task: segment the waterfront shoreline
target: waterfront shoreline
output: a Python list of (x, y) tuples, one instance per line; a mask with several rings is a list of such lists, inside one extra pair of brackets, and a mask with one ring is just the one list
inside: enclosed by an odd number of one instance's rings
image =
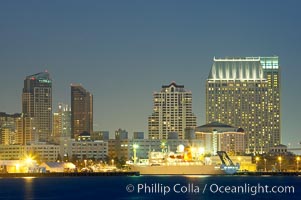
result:
[(256, 176), (301, 176), (301, 172), (238, 172), (233, 175), (239, 175)]
[(138, 172), (83, 172), (52, 172), (48, 173), (4, 173), (0, 174), (0, 177), (3, 178), (24, 177), (68, 177), (93, 176), (138, 176), (141, 174)]
[[(39, 173), (2, 173), (0, 174), (0, 178), (4, 178), (33, 177), (77, 177), (98, 176), (141, 176), (140, 172), (136, 171), (138, 172), (84, 172), (86, 173), (80, 172), (61, 172)], [(225, 174), (215, 174), (217, 175), (208, 174), (208, 176), (301, 176), (301, 172), (238, 172), (236, 173), (231, 175)], [(187, 175), (179, 174), (165, 174), (163, 175), (174, 176), (185, 176)], [(159, 176), (163, 174), (161, 174), (143, 174), (143, 176)], [(199, 176), (205, 175), (206, 177), (206, 174), (188, 174), (191, 175), (201, 175)]]

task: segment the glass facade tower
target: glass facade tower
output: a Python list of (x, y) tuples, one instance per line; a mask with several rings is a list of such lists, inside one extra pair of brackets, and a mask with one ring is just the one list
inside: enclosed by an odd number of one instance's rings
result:
[(93, 95), (85, 89), (80, 85), (74, 84), (72, 84), (71, 87), (71, 138), (77, 138), (80, 134), (84, 132), (88, 132), (89, 134), (93, 133)]
[[(52, 81), (48, 72), (47, 71), (25, 77), (24, 84), (22, 96), (22, 111), (25, 119), (31, 119), (34, 123), (29, 123), (31, 127), (26, 127), (28, 123), (24, 123), (25, 125), (24, 130), (25, 134), (30, 132), (31, 136), (25, 137), (24, 143), (37, 142), (49, 142), (51, 138), (52, 128)], [(30, 129), (30, 131), (27, 130)]]

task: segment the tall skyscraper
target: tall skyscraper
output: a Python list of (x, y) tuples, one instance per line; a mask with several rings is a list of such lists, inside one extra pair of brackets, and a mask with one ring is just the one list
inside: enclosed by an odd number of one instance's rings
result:
[(57, 113), (53, 113), (53, 119), (52, 136), (52, 140), (55, 142), (53, 143), (58, 143), (61, 135), (62, 133), (62, 120), (61, 116), (62, 117), (60, 113), (56, 112)]
[(185, 128), (191, 128), (196, 126), (196, 118), (192, 111), (192, 92), (185, 90), (183, 85), (177, 85), (174, 81), (169, 85), (163, 85), (161, 91), (153, 93), (153, 100), (154, 104), (153, 111), (152, 115), (148, 118), (148, 124), (149, 138), (160, 139), (167, 139), (169, 133), (174, 132), (178, 133), (178, 137), (182, 139), (184, 138)]
[[(46, 71), (25, 77), (27, 78), (24, 81), (24, 85), (22, 97), (22, 111), (24, 115), (24, 119), (33, 119), (33, 127), (26, 127), (23, 129), (34, 129), (34, 137), (29, 137), (36, 141), (45, 142), (50, 141), (52, 130), (52, 81), (48, 72)], [(33, 141), (25, 141), (28, 142), (35, 142)], [(24, 123), (25, 125), (29, 123)]]
[(246, 57), (244, 58), (234, 58), (214, 59), (213, 65), (209, 74), (206, 85), (206, 123), (216, 122), (215, 121), (237, 127), (241, 127), (245, 130), (247, 143), (246, 153), (263, 153), (268, 151), (270, 147), (280, 144), (280, 74), (278, 62), (278, 57)]
[(60, 139), (60, 137), (69, 138), (71, 138), (71, 109), (68, 105), (61, 103), (59, 103), (58, 107), (58, 111), (55, 113), (53, 113), (53, 132), (52, 136), (55, 143), (59, 143), (58, 142)]
[(281, 111), (281, 87), (280, 83), (281, 79), (280, 73), (281, 75), (278, 58), (279, 57), (276, 56), (272, 57), (260, 57), (260, 61), (263, 68), (264, 76), (266, 77), (268, 84), (268, 112), (270, 113), (268, 117), (269, 125), (268, 130), (269, 128), (269, 133), (274, 137), (270, 138), (272, 139), (271, 143), (273, 146), (281, 143), (281, 121), (280, 117)]
[(93, 97), (91, 93), (90, 93), (86, 90), (80, 85), (76, 84), (72, 84), (71, 87), (71, 137), (73, 138), (77, 138), (83, 131), (87, 132), (91, 134), (93, 131)]
[(63, 104), (59, 104), (59, 112), (61, 115), (62, 124), (62, 128), (61, 137), (64, 137), (71, 138), (71, 109), (69, 105)]

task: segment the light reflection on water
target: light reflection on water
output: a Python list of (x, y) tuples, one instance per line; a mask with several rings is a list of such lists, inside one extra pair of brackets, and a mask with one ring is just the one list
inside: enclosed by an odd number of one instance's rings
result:
[(24, 199), (34, 199), (33, 188), (33, 180), (36, 178), (34, 177), (24, 177), (22, 178), (24, 182)]
[(206, 178), (211, 176), (209, 175), (183, 175), (183, 177), (192, 178)]

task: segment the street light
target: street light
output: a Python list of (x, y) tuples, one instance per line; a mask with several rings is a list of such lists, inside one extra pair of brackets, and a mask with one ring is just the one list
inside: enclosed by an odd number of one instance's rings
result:
[(240, 167), (241, 163), (241, 157), (238, 157), (239, 165)]
[(198, 152), (200, 155), (204, 154), (205, 150), (204, 147), (199, 147)]
[(27, 165), (32, 165), (33, 161), (34, 161), (32, 157), (28, 156), (25, 158), (25, 163), (26, 161)]
[(265, 172), (267, 171), (266, 162), (267, 164), (267, 159), (265, 158), (264, 157), (265, 167)]
[(299, 164), (300, 158), (299, 155), (296, 159), (297, 163), (297, 173), (299, 170)]
[(195, 159), (196, 155), (196, 148), (195, 147), (191, 147), (192, 157), (193, 161)]
[(162, 151), (164, 154), (165, 150), (165, 146), (166, 146), (165, 142), (162, 142), (161, 145)]
[(261, 159), (258, 157), (255, 158), (256, 164), (256, 171), (258, 171), (258, 161)]
[(282, 171), (281, 167), (282, 161), (282, 157), (280, 155), (278, 158), (279, 163), (279, 167), (280, 173)]
[(133, 160), (134, 160), (134, 164), (136, 164), (137, 157), (136, 153), (137, 147), (138, 149), (139, 145), (135, 143), (134, 145), (133, 143), (133, 151), (134, 155)]
[(112, 166), (114, 166), (114, 159), (110, 160), (112, 161)]
[(178, 144), (177, 152), (179, 153), (183, 153), (185, 148), (184, 145), (180, 144), (179, 146)]

